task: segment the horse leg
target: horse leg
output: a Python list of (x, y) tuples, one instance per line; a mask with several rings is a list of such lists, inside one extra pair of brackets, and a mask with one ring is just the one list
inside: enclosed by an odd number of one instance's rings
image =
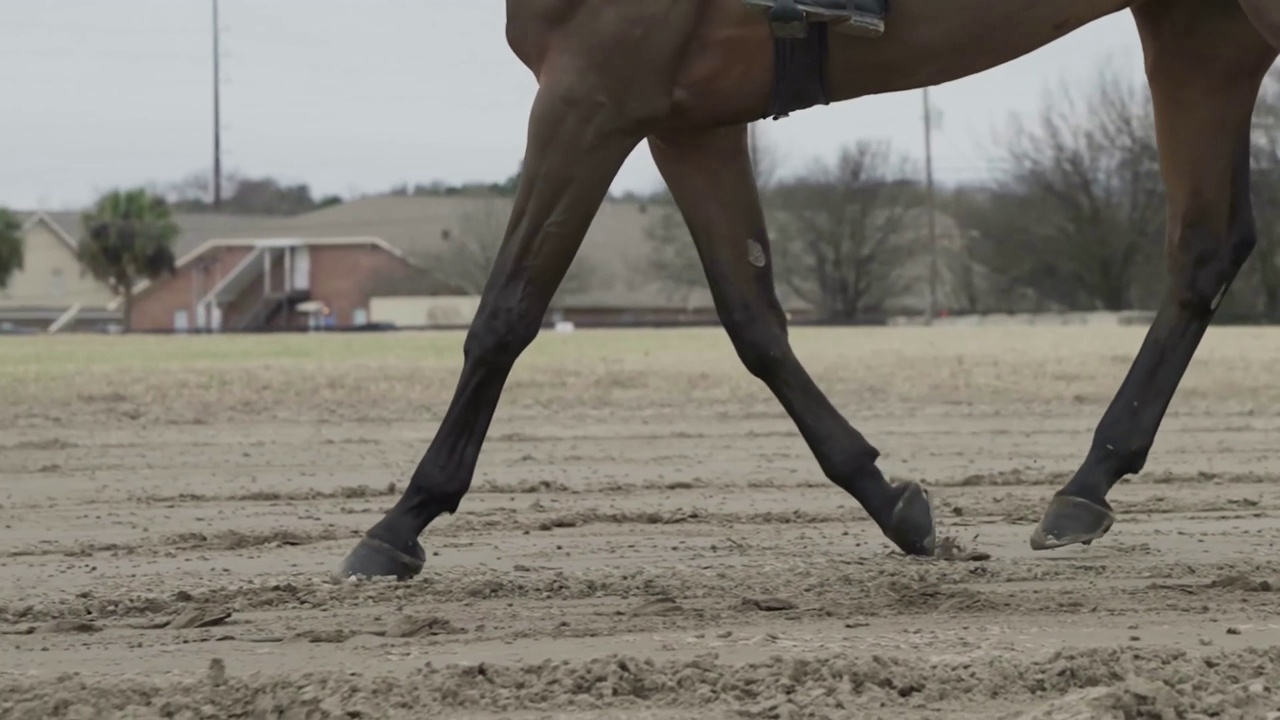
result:
[(1030, 542), (1038, 550), (1094, 541), (1109, 530), (1115, 518), (1105, 496), (1121, 477), (1142, 470), (1168, 405), (1222, 299), (1257, 241), (1250, 198), (1250, 122), (1261, 81), (1276, 55), (1234, 1), (1168, 0), (1139, 4), (1134, 10), (1144, 49), (1168, 205), (1167, 255), (1170, 280), (1169, 291), (1124, 382), (1098, 425), (1089, 452), (1077, 473), (1056, 493)]
[(598, 102), (601, 97), (581, 73), (561, 73), (573, 87), (542, 86), (530, 114), (527, 150), (509, 224), (464, 344), (464, 363), (451, 403), (434, 438), (396, 505), (372, 528), (340, 565), (339, 575), (412, 577), (422, 570), (425, 555), (417, 537), (439, 514), (455, 512), (469, 487), (481, 447), (506, 379), (521, 352), (535, 339), (553, 295), (567, 271), (617, 171), (645, 134), (622, 114), (622, 105)]
[(766, 384), (792, 418), (826, 476), (855, 498), (896, 545), (910, 555), (933, 555), (935, 542), (933, 516), (927, 494), (917, 482), (890, 485), (875, 464), (879, 453), (829, 402), (793, 353), (788, 340), (785, 315), (774, 290), (769, 242), (763, 213), (750, 162), (745, 125), (688, 134), (670, 134), (650, 137), (651, 152), (692, 234), (707, 278), (719, 316), (746, 370)]

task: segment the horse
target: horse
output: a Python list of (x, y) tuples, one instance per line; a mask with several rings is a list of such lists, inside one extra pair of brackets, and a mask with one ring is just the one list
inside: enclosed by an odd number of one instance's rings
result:
[[(882, 32), (842, 32), (843, 0), (507, 0), (505, 33), (510, 50), (534, 74), (538, 87), (528, 116), (526, 154), (505, 235), (464, 342), (462, 366), (448, 410), (401, 496), (340, 563), (336, 575), (408, 578), (422, 572), (426, 555), (418, 538), (434, 518), (460, 508), (506, 380), (518, 358), (539, 334), (550, 302), (622, 164), (644, 140), (693, 238), (719, 319), (746, 370), (765, 384), (794, 423), (827, 478), (857, 501), (888, 539), (909, 557), (935, 555), (934, 517), (928, 493), (917, 481), (890, 483), (876, 464), (880, 453), (829, 401), (790, 348), (786, 318), (776, 296), (768, 234), (749, 151), (748, 126), (755, 121), (858, 97), (943, 84), (1011, 61), (1104, 17), (1128, 10), (1135, 21), (1143, 50), (1167, 201), (1167, 292), (1127, 375), (1101, 418), (1079, 470), (1053, 494), (1029, 542), (1035, 551), (1092, 542), (1109, 532), (1116, 517), (1105, 496), (1121, 478), (1142, 470), (1166, 410), (1224, 295), (1257, 242), (1250, 193), (1250, 122), (1261, 84), (1280, 47), (1280, 0), (892, 0)], [(794, 24), (794, 9), (805, 12), (803, 28)]]

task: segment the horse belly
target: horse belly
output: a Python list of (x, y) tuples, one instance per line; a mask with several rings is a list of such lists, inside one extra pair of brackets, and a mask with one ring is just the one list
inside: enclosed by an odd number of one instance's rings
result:
[(968, 76), (1011, 62), (1095, 21), (1130, 7), (1135, 0), (913, 0), (896, 0), (889, 17), (885, 36), (871, 41), (832, 34), (830, 78), (834, 100), (936, 85)]

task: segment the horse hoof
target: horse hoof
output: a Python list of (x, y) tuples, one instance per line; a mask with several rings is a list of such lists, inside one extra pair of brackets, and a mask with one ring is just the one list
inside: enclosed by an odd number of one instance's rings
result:
[(935, 554), (936, 544), (934, 517), (927, 491), (917, 482), (912, 481), (899, 484), (895, 488), (898, 498), (885, 531), (886, 536), (908, 555), (930, 557)]
[(380, 540), (365, 536), (358, 542), (356, 546), (343, 561), (334, 575), (335, 579), (342, 580), (353, 577), (394, 577), (398, 580), (407, 580), (419, 574), (425, 565), (425, 551), (416, 539), (412, 543), (411, 553), (405, 553)]
[(1036, 551), (1058, 548), (1073, 544), (1089, 544), (1108, 533), (1114, 522), (1114, 512), (1108, 507), (1077, 497), (1066, 495), (1055, 495), (1030, 540), (1031, 548)]

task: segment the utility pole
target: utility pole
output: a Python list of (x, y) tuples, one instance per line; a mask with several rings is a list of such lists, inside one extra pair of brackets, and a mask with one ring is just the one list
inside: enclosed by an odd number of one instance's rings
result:
[(220, 210), (222, 199), (222, 170), (220, 88), (221, 83), (220, 70), (220, 53), (219, 0), (212, 0), (213, 39), (213, 161), (212, 184), (212, 204), (215, 211)]
[(929, 253), (929, 280), (927, 310), (925, 321), (926, 325), (932, 325), (937, 315), (938, 258), (938, 245), (936, 227), (936, 210), (933, 172), (932, 141), (933, 120), (929, 88), (924, 87), (923, 94), (926, 188), (927, 238)]

